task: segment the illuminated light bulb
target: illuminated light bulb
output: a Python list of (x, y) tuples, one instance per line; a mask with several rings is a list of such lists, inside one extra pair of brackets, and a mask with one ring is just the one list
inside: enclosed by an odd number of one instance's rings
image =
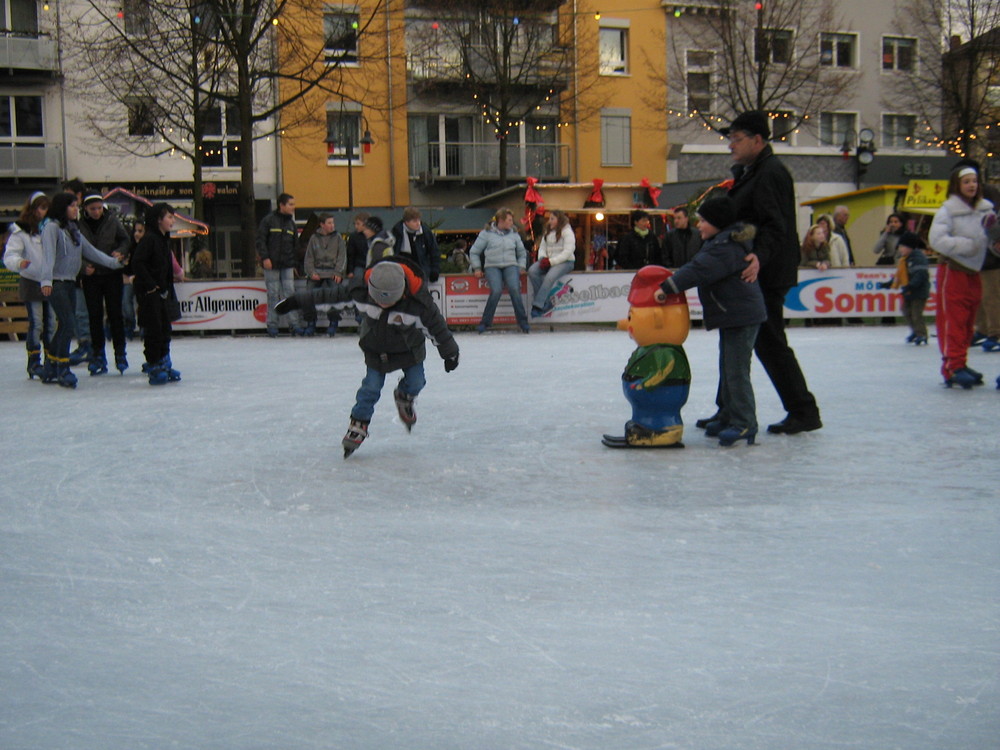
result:
[(596, 212), (595, 217), (596, 221), (600, 222), (604, 220), (605, 216), (602, 212)]

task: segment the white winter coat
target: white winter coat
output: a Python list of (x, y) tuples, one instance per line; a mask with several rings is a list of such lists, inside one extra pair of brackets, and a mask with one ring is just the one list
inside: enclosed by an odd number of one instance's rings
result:
[[(10, 225), (11, 233), (8, 238), (3, 258), (5, 266), (25, 278), (37, 282), (42, 281), (43, 260), (44, 258), (40, 234), (30, 235), (15, 222)], [(25, 269), (20, 268), (21, 260), (28, 260), (29, 264)]]
[(844, 238), (838, 234), (833, 233), (828, 242), (829, 250), (829, 266), (835, 268), (845, 268), (850, 266), (850, 255)]
[(982, 267), (988, 244), (983, 224), (985, 218), (993, 212), (993, 204), (982, 198), (974, 208), (957, 195), (951, 195), (938, 210), (933, 219), (928, 238), (928, 243), (933, 250), (957, 263), (970, 272), (978, 272)]
[(543, 237), (539, 245), (538, 258), (548, 258), (552, 265), (556, 265), (574, 261), (576, 244), (575, 234), (568, 223), (557, 237), (555, 230), (547, 232)]

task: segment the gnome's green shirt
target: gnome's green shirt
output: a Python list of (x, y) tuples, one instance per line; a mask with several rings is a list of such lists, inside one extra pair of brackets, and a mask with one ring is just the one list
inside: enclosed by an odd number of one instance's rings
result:
[(654, 344), (649, 346), (641, 346), (634, 350), (626, 366), (622, 379), (632, 384), (631, 388), (649, 390), (660, 386), (689, 384), (691, 379), (690, 367), (684, 349), (680, 346), (669, 344)]

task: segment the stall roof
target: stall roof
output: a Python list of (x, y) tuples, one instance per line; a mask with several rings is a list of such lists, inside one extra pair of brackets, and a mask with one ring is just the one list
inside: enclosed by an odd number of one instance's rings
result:
[[(176, 237), (196, 235), (207, 235), (210, 229), (209, 225), (179, 212), (174, 212), (178, 220), (171, 234)], [(154, 205), (150, 200), (121, 187), (113, 189), (103, 196), (105, 202), (117, 195), (122, 195), (135, 202), (143, 204), (148, 207)]]
[[(605, 197), (605, 206), (600, 208), (584, 208), (583, 205), (595, 187), (592, 182), (580, 183), (538, 183), (533, 186), (541, 195), (547, 209), (578, 213), (618, 211), (630, 211), (636, 207), (636, 197), (647, 189), (638, 183), (604, 183), (601, 188)], [(721, 182), (717, 179), (700, 180), (661, 184), (657, 186), (661, 191), (658, 200), (659, 206), (648, 210), (665, 211), (675, 207), (685, 205), (693, 198)], [(513, 209), (522, 203), (528, 183), (519, 183), (476, 199), (465, 204), (465, 208), (491, 206), (495, 208), (506, 204)]]
[(906, 190), (908, 185), (881, 185), (830, 196), (826, 196), (815, 198), (801, 202), (801, 206), (811, 206), (819, 203), (823, 203), (833, 201), (846, 201), (866, 194), (880, 192)]

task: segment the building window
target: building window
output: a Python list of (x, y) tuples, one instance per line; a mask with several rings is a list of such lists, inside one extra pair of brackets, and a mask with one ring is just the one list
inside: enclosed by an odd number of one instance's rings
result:
[(10, 145), (16, 141), (27, 139), (41, 140), (44, 136), (43, 121), (43, 98), (39, 96), (0, 96), (0, 143)]
[(882, 69), (911, 72), (915, 69), (916, 48), (917, 40), (912, 38), (892, 37), (883, 37)]
[(628, 75), (628, 28), (608, 28), (602, 27), (599, 31), (599, 71), (601, 75)]
[(327, 112), (327, 132), (328, 162), (347, 162), (349, 158), (352, 163), (362, 163), (362, 154), (359, 148), (361, 131), (361, 117), (359, 113), (339, 111), (335, 112)]
[(797, 123), (797, 119), (792, 111), (777, 111), (770, 112), (770, 123), (772, 134), (772, 141), (777, 142), (788, 143), (792, 143)]
[(128, 136), (146, 137), (155, 135), (156, 126), (154, 112), (154, 100), (134, 98), (126, 102), (128, 113)]
[(820, 63), (824, 66), (840, 68), (856, 68), (856, 34), (822, 33), (820, 37)]
[(9, 0), (0, 2), (0, 23), (3, 29), (12, 31), (16, 34), (27, 34), (32, 35), (38, 33), (38, 4), (37, 0)]
[(601, 111), (601, 156), (602, 166), (631, 166), (631, 115), (629, 110), (613, 110), (607, 109)]
[(687, 70), (686, 75), (687, 105), (688, 111), (709, 112), (713, 111), (712, 73), (714, 62), (714, 55), (711, 51), (687, 50), (686, 55)]
[(820, 144), (841, 147), (846, 143), (853, 147), (854, 134), (856, 131), (857, 115), (853, 113), (823, 112), (820, 118)]
[(324, 48), (325, 60), (327, 64), (357, 64), (359, 60), (358, 49), (358, 34), (360, 26), (360, 15), (356, 12), (327, 10), (323, 17), (325, 43)]
[(240, 154), (241, 138), (241, 130), (237, 108), (220, 104), (212, 106), (207, 109), (203, 134), (203, 166), (217, 168), (240, 167), (242, 163)]
[(916, 127), (916, 116), (912, 115), (884, 114), (882, 118), (882, 146), (888, 148), (911, 149), (915, 147), (914, 139)]
[(791, 30), (761, 29), (757, 36), (755, 46), (755, 62), (759, 63), (785, 65), (791, 62), (793, 37)]
[(136, 37), (148, 36), (151, 30), (151, 12), (149, 0), (124, 0), (122, 9), (124, 26), (126, 35)]

